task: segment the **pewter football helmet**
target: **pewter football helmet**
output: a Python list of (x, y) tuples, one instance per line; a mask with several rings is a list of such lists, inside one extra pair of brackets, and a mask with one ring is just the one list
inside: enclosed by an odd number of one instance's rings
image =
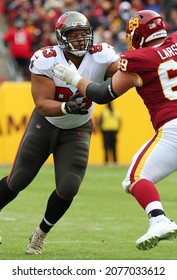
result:
[[(80, 57), (81, 56), (85, 55), (85, 54), (91, 47), (93, 43), (93, 30), (89, 22), (86, 17), (82, 14), (78, 12), (74, 11), (70, 11), (72, 12), (67, 12), (62, 15), (58, 20), (56, 26), (56, 35), (57, 41), (59, 45), (62, 49), (65, 49), (75, 55)], [(70, 31), (75, 30), (79, 30), (81, 29), (86, 31), (86, 35), (78, 39), (83, 40), (85, 45), (84, 49), (80, 50), (73, 47), (73, 42), (77, 41), (78, 40), (77, 38), (71, 39), (67, 39), (67, 32)]]

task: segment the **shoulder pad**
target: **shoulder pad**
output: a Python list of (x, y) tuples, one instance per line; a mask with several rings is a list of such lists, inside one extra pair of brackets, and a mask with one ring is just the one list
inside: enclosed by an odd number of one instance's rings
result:
[(91, 55), (93, 55), (94, 60), (99, 63), (107, 63), (109, 61), (115, 61), (118, 57), (118, 55), (114, 49), (113, 46), (109, 45), (106, 43), (98, 43), (93, 45), (91, 50), (89, 51)]
[[(55, 56), (45, 56), (44, 54), (44, 49), (39, 49), (41, 50), (36, 51), (33, 56), (32, 55), (31, 61), (33, 61), (33, 63), (34, 67), (40, 70), (47, 70), (54, 66), (55, 60)], [(47, 51), (47, 47), (45, 50), (46, 51)]]

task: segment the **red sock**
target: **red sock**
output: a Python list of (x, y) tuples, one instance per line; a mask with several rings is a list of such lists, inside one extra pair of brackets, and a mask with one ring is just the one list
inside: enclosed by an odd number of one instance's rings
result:
[(159, 201), (160, 203), (160, 198), (159, 194), (157, 190), (153, 184), (153, 183), (146, 179), (142, 179), (136, 183), (135, 184), (132, 189), (131, 193), (136, 199), (141, 206), (145, 209), (148, 204), (155, 201)]

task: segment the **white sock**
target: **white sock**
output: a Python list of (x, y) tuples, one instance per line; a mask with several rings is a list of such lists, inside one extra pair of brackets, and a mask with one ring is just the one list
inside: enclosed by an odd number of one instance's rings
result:
[(43, 232), (40, 228), (39, 226), (36, 230), (36, 231), (40, 236), (45, 237), (46, 237), (47, 233)]

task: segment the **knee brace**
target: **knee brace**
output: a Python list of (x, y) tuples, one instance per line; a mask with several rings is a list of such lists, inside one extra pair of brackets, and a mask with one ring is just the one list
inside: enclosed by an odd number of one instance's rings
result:
[(81, 182), (81, 178), (77, 175), (73, 173), (67, 173), (64, 177), (62, 181), (60, 186), (57, 186), (57, 191), (62, 198), (68, 200), (72, 199), (77, 193), (79, 189)]

